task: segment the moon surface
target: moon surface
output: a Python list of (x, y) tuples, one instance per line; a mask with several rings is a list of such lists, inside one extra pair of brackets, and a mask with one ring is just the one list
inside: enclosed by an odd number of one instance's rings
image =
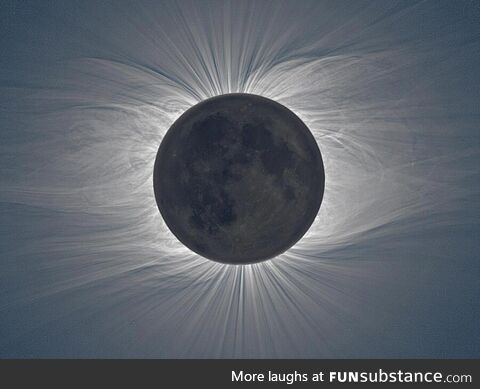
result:
[(306, 125), (291, 111), (277, 102), (257, 95), (238, 93), (222, 95), (208, 99), (187, 110), (170, 128), (162, 141), (158, 151), (154, 169), (154, 187), (157, 204), (165, 222), (174, 235), (186, 246), (203, 257), (222, 263), (241, 264), (257, 262), (273, 258), (293, 246), (307, 231), (313, 222), (319, 210), (323, 195), (325, 178), (322, 158), (317, 143)]

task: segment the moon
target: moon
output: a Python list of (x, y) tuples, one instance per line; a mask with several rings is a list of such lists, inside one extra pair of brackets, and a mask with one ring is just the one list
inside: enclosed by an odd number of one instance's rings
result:
[(218, 96), (203, 101), (189, 109), (174, 122), (162, 140), (156, 158), (153, 177), (156, 202), (166, 224), (179, 241), (196, 253), (210, 260), (231, 264), (245, 264), (258, 262), (273, 258), (287, 250), (302, 238), (316, 218), (323, 198), (325, 179), (322, 157), (315, 139), (305, 124), (291, 110), (272, 100), (253, 94), (236, 93)]

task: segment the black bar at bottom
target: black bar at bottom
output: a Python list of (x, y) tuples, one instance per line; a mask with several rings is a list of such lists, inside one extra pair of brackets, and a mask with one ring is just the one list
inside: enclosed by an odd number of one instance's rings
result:
[(115, 385), (136, 388), (178, 388), (189, 387), (194, 388), (223, 387), (301, 387), (310, 388), (347, 386), (354, 387), (415, 386), (419, 387), (443, 385), (448, 385), (452, 387), (479, 387), (480, 360), (401, 360), (0, 360), (0, 377), (4, 384), (11, 382), (15, 384), (4, 387), (36, 387), (46, 385), (58, 385), (63, 388), (80, 387), (111, 387)]

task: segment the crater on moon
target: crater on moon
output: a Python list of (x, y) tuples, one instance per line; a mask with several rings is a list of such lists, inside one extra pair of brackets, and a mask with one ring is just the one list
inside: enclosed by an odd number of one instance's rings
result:
[(174, 235), (186, 246), (203, 257), (222, 263), (239, 264), (258, 262), (275, 257), (290, 248), (306, 233), (318, 213), (324, 192), (324, 170), (321, 155), (315, 139), (304, 123), (291, 111), (279, 103), (260, 96), (248, 94), (227, 94), (208, 99), (187, 110), (170, 128), (161, 142), (154, 167), (154, 191), (159, 210), (165, 222)]

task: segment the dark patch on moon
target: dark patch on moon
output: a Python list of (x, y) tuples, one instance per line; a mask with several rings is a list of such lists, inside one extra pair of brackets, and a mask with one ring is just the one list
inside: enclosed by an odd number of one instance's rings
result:
[(154, 188), (156, 200), (163, 219), (176, 237), (191, 250), (209, 259), (223, 263), (240, 264), (257, 262), (275, 257), (290, 248), (306, 233), (318, 213), (324, 192), (324, 170), (321, 155), (315, 139), (302, 121), (292, 112), (282, 105), (264, 97), (248, 94), (228, 94), (206, 100), (187, 110), (170, 128), (162, 141), (156, 159), (154, 171)]

